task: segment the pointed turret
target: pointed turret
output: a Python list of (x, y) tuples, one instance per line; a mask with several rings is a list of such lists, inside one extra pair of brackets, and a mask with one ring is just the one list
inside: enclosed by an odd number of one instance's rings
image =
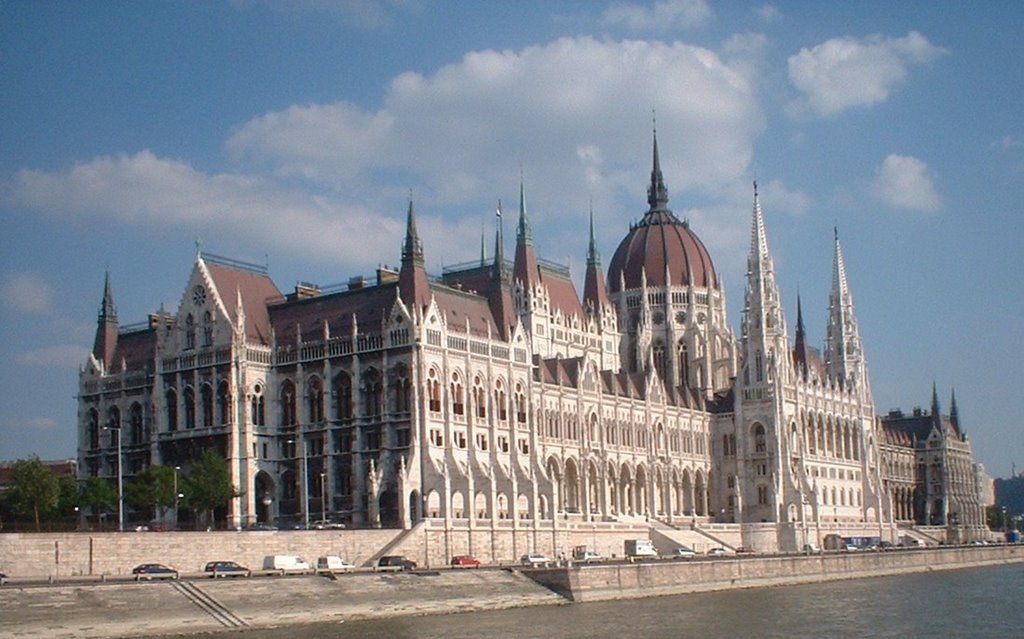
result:
[(769, 251), (762, 210), (755, 181), (754, 194), (751, 247), (748, 259), (748, 269), (744, 311), (742, 319), (743, 345), (746, 371), (744, 383), (755, 384), (768, 381), (778, 373), (786, 374), (790, 370), (788, 366), (775, 367), (781, 357), (788, 352), (788, 338), (777, 285), (774, 276), (773, 260)]
[(525, 203), (525, 192), (522, 179), (520, 185), (520, 192), (519, 215), (517, 229), (515, 259), (513, 269), (513, 278), (521, 283), (528, 292), (532, 292), (534, 286), (540, 283), (540, 279), (537, 260), (532, 241), (532, 234), (527, 215)]
[(797, 322), (795, 338), (794, 355), (794, 363), (801, 378), (806, 380), (808, 374), (810, 357), (810, 350), (807, 344), (802, 313), (801, 299), (799, 295), (797, 297)]
[(405, 240), (403, 244), (401, 268), (399, 274), (399, 290), (402, 301), (411, 308), (415, 306), (421, 310), (430, 302), (430, 292), (424, 265), (424, 258), (422, 244), (418, 236), (413, 202), (410, 196), (407, 217), (407, 224)]
[(955, 394), (955, 389), (951, 393), (950, 416), (949, 414), (950, 421), (957, 433), (962, 434), (960, 427), (958, 411)]
[(97, 329), (92, 353), (97, 360), (102, 361), (107, 372), (111, 371), (114, 363), (113, 358), (117, 347), (118, 333), (118, 321), (117, 310), (113, 297), (109, 269), (105, 275), (104, 290), (97, 321)]
[(836, 228), (834, 242), (833, 279), (829, 305), (829, 316), (825, 349), (825, 361), (828, 376), (843, 385), (862, 386), (862, 390), (867, 391), (866, 363), (863, 356), (862, 345), (854, 312), (854, 305), (849, 289), (843, 256)]
[(592, 207), (590, 213), (590, 234), (583, 297), (584, 305), (597, 310), (610, 304), (606, 288), (599, 254), (596, 247), (593, 214)]
[(509, 276), (503, 258), (501, 220), (500, 214), (495, 239), (495, 250), (487, 296), (489, 305), (493, 316), (498, 324), (502, 339), (508, 339), (510, 332), (515, 320), (514, 308), (508, 284)]

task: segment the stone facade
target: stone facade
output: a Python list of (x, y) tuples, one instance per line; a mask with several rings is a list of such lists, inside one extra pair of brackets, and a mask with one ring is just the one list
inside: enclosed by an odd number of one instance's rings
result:
[(647, 212), (619, 244), (605, 278), (591, 225), (584, 293), (580, 298), (566, 268), (535, 256), (524, 194), (520, 193), (514, 260), (506, 261), (500, 223), (492, 257), (445, 269), (440, 277), (428, 278), (413, 205), (409, 205), (400, 269), (379, 268), (374, 279), (352, 278), (346, 287), (323, 288), (303, 283), (283, 295), (264, 268), (198, 252), (176, 312), (155, 312), (144, 326), (120, 327), (109, 279), (105, 283), (94, 350), (81, 373), (79, 400), (80, 475), (130, 478), (151, 463), (186, 468), (203, 448), (214, 447), (224, 455), (241, 494), (224, 514), (232, 527), (289, 519), (338, 519), (350, 526), (409, 528), (424, 520), (445, 530), (506, 531), (510, 552), (556, 526), (583, 531), (611, 523), (663, 525), (675, 529), (731, 525), (736, 535), (766, 549), (797, 549), (833, 532), (895, 537), (895, 523), (910, 523), (894, 494), (900, 449), (885, 438), (874, 413), (867, 367), (837, 236), (824, 355), (807, 346), (799, 303), (795, 344), (790, 344), (756, 185), (741, 336), (735, 338), (728, 324), (724, 290), (701, 240), (669, 208), (655, 140)]

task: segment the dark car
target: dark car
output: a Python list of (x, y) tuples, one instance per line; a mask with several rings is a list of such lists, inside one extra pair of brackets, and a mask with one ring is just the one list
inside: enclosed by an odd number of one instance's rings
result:
[(257, 522), (249, 525), (245, 530), (252, 531), (275, 531), (279, 529), (277, 527), (267, 522)]
[(137, 566), (132, 570), (132, 574), (136, 577), (137, 580), (144, 579), (150, 580), (155, 579), (178, 579), (178, 571), (165, 565), (157, 563), (145, 563)]
[(476, 568), (480, 567), (481, 563), (478, 559), (468, 555), (457, 555), (452, 558), (451, 563), (452, 567), (472, 568)]
[(736, 548), (735, 553), (738, 555), (749, 555), (756, 554), (756, 550), (754, 548), (747, 546), (741, 546)]
[(380, 571), (407, 571), (416, 569), (416, 563), (403, 556), (396, 555), (384, 556), (380, 557), (376, 565), (375, 570)]
[(247, 568), (233, 561), (212, 561), (207, 563), (204, 569), (206, 573), (211, 573), (211, 577), (247, 576), (251, 576), (251, 571)]

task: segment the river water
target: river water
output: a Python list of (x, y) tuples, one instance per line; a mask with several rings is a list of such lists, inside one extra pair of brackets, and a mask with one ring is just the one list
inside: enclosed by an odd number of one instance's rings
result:
[(527, 639), (602, 639), (698, 637), (702, 639), (733, 638), (898, 638), (911, 637), (946, 638), (1024, 637), (1024, 564), (1009, 565), (834, 582), (558, 606), (546, 606), (445, 615), (319, 624), (298, 628), (245, 632), (246, 639), (267, 639), (285, 636), (301, 636), (305, 639), (484, 639), (511, 637)]

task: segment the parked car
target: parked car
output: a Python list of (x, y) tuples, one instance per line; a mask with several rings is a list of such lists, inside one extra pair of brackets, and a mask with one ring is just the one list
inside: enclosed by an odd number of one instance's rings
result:
[(142, 579), (152, 580), (153, 579), (178, 579), (178, 571), (165, 565), (158, 563), (145, 563), (137, 566), (132, 570), (132, 574), (136, 577), (137, 580)]
[(251, 570), (233, 561), (228, 561), (223, 560), (208, 562), (205, 566), (204, 571), (210, 574), (212, 578), (235, 576), (242, 576), (247, 577), (251, 576)]
[(676, 558), (692, 558), (696, 556), (696, 552), (692, 549), (686, 546), (681, 546), (674, 549), (670, 555), (671, 557)]
[(355, 569), (354, 565), (346, 561), (339, 556), (332, 555), (318, 557), (317, 562), (317, 570), (331, 572), (349, 572)]
[(256, 522), (246, 527), (245, 530), (250, 531), (275, 531), (279, 529), (275, 526), (267, 522)]
[(820, 550), (816, 544), (812, 543), (805, 543), (802, 550), (806, 554), (818, 554)]
[(582, 549), (584, 550), (574, 551), (573, 556), (573, 561), (588, 563), (601, 561), (602, 557), (597, 551), (589, 549)]
[(727, 554), (726, 548), (720, 547), (713, 547), (708, 550), (706, 554), (709, 556), (723, 556)]
[(474, 568), (480, 567), (481, 563), (478, 559), (468, 555), (458, 555), (453, 557), (452, 556), (451, 564), (453, 567)]
[(314, 522), (311, 526), (311, 529), (318, 530), (345, 529), (345, 524), (328, 520), (319, 520)]
[(756, 554), (756, 550), (754, 548), (747, 546), (740, 546), (736, 548), (735, 553), (738, 555), (749, 555)]
[(522, 556), (520, 560), (521, 565), (531, 567), (546, 567), (552, 562), (546, 556), (540, 553), (529, 553)]
[(283, 573), (303, 573), (312, 571), (312, 566), (301, 557), (297, 555), (273, 555), (264, 557), (263, 570), (277, 570)]
[(407, 571), (414, 570), (417, 566), (415, 562), (400, 555), (389, 555), (380, 557), (375, 568), (378, 571)]

